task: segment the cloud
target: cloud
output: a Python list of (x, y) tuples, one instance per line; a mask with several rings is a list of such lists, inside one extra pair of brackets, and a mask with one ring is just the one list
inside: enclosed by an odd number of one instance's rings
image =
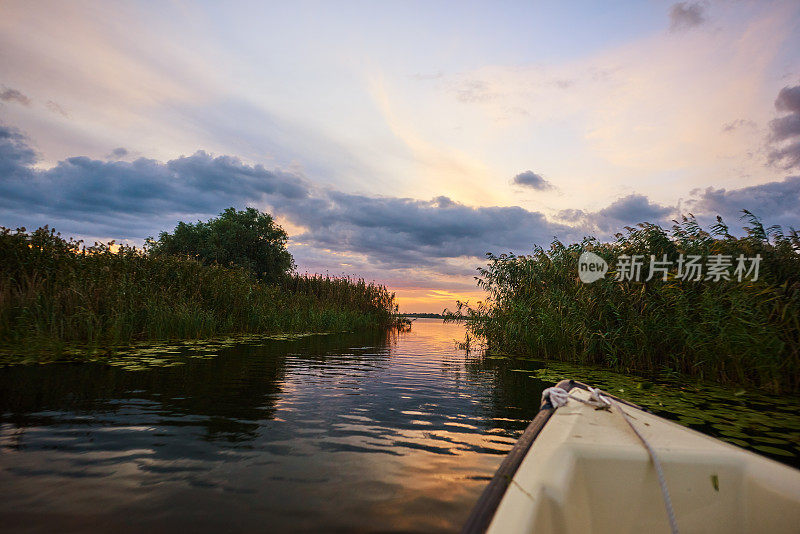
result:
[(0, 123), (0, 180), (4, 181), (14, 179), (19, 176), (28, 176), (30, 173), (29, 166), (33, 165), (36, 161), (36, 154), (27, 144), (24, 136), (16, 129), (4, 126)]
[(670, 26), (670, 31), (674, 32), (686, 30), (699, 26), (706, 22), (705, 7), (699, 3), (679, 2), (672, 5), (669, 12)]
[(53, 112), (61, 115), (68, 118), (69, 114), (57, 103), (51, 100), (49, 100), (46, 104), (47, 109)]
[(675, 212), (674, 208), (659, 205), (651, 202), (646, 196), (638, 194), (631, 194), (614, 202), (607, 207), (600, 210), (590, 216), (599, 228), (613, 232), (617, 231), (624, 226), (644, 222), (658, 223), (663, 222), (666, 217)]
[(800, 141), (798, 141), (774, 150), (770, 152), (768, 156), (770, 163), (776, 163), (786, 169), (800, 168)]
[(534, 244), (547, 242), (555, 235), (569, 232), (569, 227), (549, 222), (542, 213), (528, 211), (520, 207), (474, 207), (455, 202), (446, 197), (438, 197), (429, 201), (392, 197), (372, 197), (330, 191), (323, 196), (313, 196), (300, 202), (290, 203), (277, 209), (287, 214), (291, 220), (301, 222), (309, 231), (297, 237), (298, 241), (310, 243), (317, 247), (342, 252), (353, 251), (368, 255), (374, 263), (391, 268), (433, 264), (441, 258), (482, 257), (487, 251), (529, 251)]
[(556, 87), (560, 89), (567, 89), (576, 84), (575, 80), (571, 79), (556, 79), (551, 83)]
[(694, 189), (680, 207), (661, 205), (640, 194), (628, 195), (595, 212), (589, 212), (578, 209), (561, 210), (555, 217), (573, 227), (573, 235), (580, 235), (578, 228), (603, 240), (607, 239), (624, 228), (642, 222), (649, 222), (666, 227), (671, 225), (671, 220), (691, 212), (703, 226), (707, 226), (714, 223), (718, 214), (729, 224), (733, 235), (742, 233), (737, 225), (745, 208), (760, 217), (768, 225), (776, 224), (785, 227), (800, 227), (800, 175), (759, 185), (735, 189), (716, 188)]
[(742, 209), (746, 209), (761, 217), (770, 224), (777, 224), (786, 227), (800, 227), (800, 176), (788, 177), (781, 181), (776, 181), (754, 186), (730, 190), (709, 187), (703, 190), (694, 191), (696, 197), (686, 203), (692, 211), (707, 214), (711, 216), (720, 215), (730, 223), (740, 218)]
[[(428, 201), (405, 198), (356, 195), (314, 186), (297, 174), (247, 164), (231, 156), (213, 156), (201, 151), (165, 162), (142, 158), (131, 161), (104, 161), (81, 157), (70, 157), (47, 169), (34, 168), (35, 155), (19, 132), (4, 127), (0, 132), (0, 190), (0, 224), (32, 227), (55, 223), (61, 231), (85, 235), (105, 235), (136, 240), (172, 227), (180, 220), (194, 220), (215, 215), (228, 206), (254, 205), (268, 210), (301, 229), (292, 241), (321, 251), (365, 256), (371, 264), (391, 269), (418, 266), (445, 266), (444, 260), (466, 257), (482, 257), (486, 251), (528, 251), (536, 243), (548, 242), (554, 235), (569, 233), (569, 227), (549, 222), (543, 214), (518, 207), (471, 207), (441, 195)], [(115, 150), (112, 155), (122, 155), (124, 150)]]
[(0, 126), (0, 210), (7, 219), (24, 220), (26, 226), (50, 223), (55, 219), (69, 222), (66, 231), (97, 235), (113, 234), (125, 238), (140, 238), (164, 225), (174, 224), (175, 218), (218, 213), (225, 207), (251, 201), (256, 202), (268, 196), (276, 201), (307, 197), (309, 184), (302, 178), (282, 171), (270, 171), (259, 165), (246, 165), (236, 158), (226, 156), (214, 157), (202, 151), (164, 163), (142, 157), (132, 162), (95, 160), (85, 157), (68, 157), (50, 169), (34, 169), (35, 154), (19, 131)]
[[(3, 86), (0, 90), (0, 101), (7, 102), (15, 102), (28, 107), (32, 106), (32, 100), (26, 95), (19, 90)], [(68, 113), (58, 104), (50, 99), (45, 105), (46, 108), (52, 112), (57, 113), (65, 117), (69, 117)]]
[(16, 102), (25, 106), (31, 106), (31, 100), (25, 95), (16, 89), (10, 88), (4, 86), (0, 91), (0, 100), (6, 102)]
[(792, 87), (787, 86), (781, 89), (775, 102), (775, 106), (778, 111), (784, 111), (796, 113), (800, 113), (800, 85)]
[(546, 180), (540, 175), (528, 170), (514, 176), (513, 181), (514, 184), (530, 188), (541, 191), (547, 190), (553, 188), (552, 184)]
[(771, 138), (776, 141), (782, 141), (800, 135), (800, 113), (795, 113), (775, 119), (770, 122)]
[(557, 218), (571, 223), (575, 223), (579, 222), (584, 219), (588, 215), (583, 210), (570, 208), (568, 209), (560, 210), (556, 215)]
[(779, 111), (788, 112), (788, 113), (769, 122), (770, 132), (769, 139), (773, 147), (768, 156), (769, 163), (788, 169), (800, 167), (800, 85), (792, 87), (788, 86), (781, 89), (775, 101), (775, 108)]
[(123, 147), (119, 147), (112, 150), (106, 157), (106, 159), (120, 159), (124, 158), (129, 155), (129, 151)]
[(453, 89), (458, 100), (464, 103), (484, 103), (493, 99), (495, 95), (491, 92), (487, 83), (481, 80), (472, 79), (463, 81)]
[[(464, 277), (487, 252), (529, 252), (535, 244), (544, 245), (555, 237), (572, 243), (591, 233), (604, 240), (625, 226), (645, 221), (667, 225), (677, 209), (659, 204), (640, 194), (631, 194), (593, 212), (576, 209), (563, 210), (551, 221), (542, 213), (515, 206), (469, 206), (442, 195), (428, 200), (383, 196), (365, 196), (315, 186), (299, 174), (247, 164), (232, 156), (214, 156), (201, 151), (164, 162), (143, 158), (130, 161), (104, 161), (83, 157), (70, 157), (45, 170), (35, 167), (36, 155), (21, 132), (0, 125), (0, 212), (2, 225), (34, 227), (49, 224), (66, 234), (80, 236), (106, 236), (140, 242), (145, 236), (172, 229), (177, 222), (210, 218), (229, 206), (252, 206), (269, 211), (294, 228), (290, 248), (302, 267), (335, 271), (351, 269), (385, 278), (392, 271), (396, 276), (421, 278), (420, 270), (443, 277)], [(697, 215), (736, 217), (742, 207), (777, 219), (778, 224), (799, 226), (800, 214), (800, 176), (772, 183), (735, 190), (715, 189), (697, 190), (689, 204)], [(124, 149), (112, 152), (122, 156)]]
[(727, 133), (731, 132), (745, 128), (750, 129), (756, 129), (756, 124), (754, 121), (745, 119), (738, 119), (727, 123), (722, 126), (722, 131)]

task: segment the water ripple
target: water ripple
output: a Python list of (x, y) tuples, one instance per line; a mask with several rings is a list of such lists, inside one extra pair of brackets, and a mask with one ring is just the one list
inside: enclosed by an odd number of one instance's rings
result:
[[(178, 530), (217, 532), (221, 530), (263, 530), (266, 524), (274, 531), (365, 530), (441, 531), (458, 529), (489, 478), (535, 411), (539, 392), (507, 387), (494, 369), (479, 366), (454, 347), (454, 340), (464, 337), (460, 326), (420, 319), (409, 334), (318, 336), (229, 347), (196, 359), (187, 355), (183, 366), (132, 370), (98, 364), (0, 369), (0, 519), (10, 532), (17, 528), (32, 532)], [(151, 351), (153, 361), (166, 361), (187, 351), (173, 350), (162, 355)]]

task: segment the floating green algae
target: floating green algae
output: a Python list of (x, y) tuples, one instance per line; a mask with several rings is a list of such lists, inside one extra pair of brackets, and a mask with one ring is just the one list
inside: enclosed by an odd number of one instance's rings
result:
[(701, 382), (678, 375), (665, 373), (651, 378), (619, 373), (596, 367), (520, 358), (505, 358), (509, 361), (504, 365), (499, 355), (489, 353), (493, 366), (506, 366), (506, 372), (517, 374), (521, 372), (520, 363), (528, 363), (532, 366), (525, 371), (530, 378), (543, 382), (549, 386), (563, 379), (572, 378), (639, 405), (658, 415), (740, 447), (777, 459), (800, 456), (800, 398), (789, 395), (785, 396), (766, 394), (756, 390), (745, 390), (740, 387), (729, 387)]
[(111, 365), (117, 366), (127, 371), (140, 371), (149, 369), (180, 366), (191, 360), (209, 360), (218, 357), (222, 350), (244, 344), (258, 344), (270, 341), (291, 341), (313, 336), (328, 335), (332, 332), (305, 332), (303, 333), (289, 333), (264, 335), (260, 334), (237, 335), (219, 339), (203, 340), (193, 340), (170, 344), (142, 344), (111, 351), (112, 355), (95, 359)]
[(216, 358), (222, 350), (245, 344), (256, 344), (279, 341), (294, 341), (313, 336), (321, 336), (334, 334), (342, 332), (300, 332), (296, 333), (262, 334), (240, 334), (219, 338), (200, 340), (188, 340), (176, 342), (140, 342), (132, 345), (103, 348), (84, 346), (57, 347), (49, 351), (46, 357), (40, 357), (30, 360), (19, 356), (8, 350), (0, 350), (0, 365), (5, 364), (9, 365), (34, 363), (41, 364), (60, 362), (100, 362), (129, 371), (140, 371), (155, 368), (182, 366), (188, 361), (210, 359)]

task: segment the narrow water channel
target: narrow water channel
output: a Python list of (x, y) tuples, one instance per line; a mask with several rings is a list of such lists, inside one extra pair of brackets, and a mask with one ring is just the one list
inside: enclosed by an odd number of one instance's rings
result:
[(542, 389), (550, 383), (530, 376), (541, 365), (531, 363), (529, 372), (494, 358), (475, 357), (455, 348), (454, 340), (463, 338), (463, 327), (421, 318), (410, 332), (378, 335), (342, 334), (253, 343), (155, 348), (136, 365), (64, 364), (0, 368), (0, 523), (4, 532), (281, 532), (304, 531), (349, 532), (435, 532), (457, 530), (500, 462), (537, 410)]

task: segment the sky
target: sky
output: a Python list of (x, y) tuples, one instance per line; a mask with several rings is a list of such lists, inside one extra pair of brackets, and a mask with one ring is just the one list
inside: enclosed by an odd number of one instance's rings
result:
[(645, 221), (665, 225), (689, 212), (705, 223), (720, 215), (733, 227), (740, 226), (740, 211), (747, 208), (771, 224), (800, 228), (800, 3), (795, 1), (605, 2), (376, 2), (0, 1), (0, 226), (34, 228), (47, 224), (72, 237), (137, 244), (184, 221), (207, 220), (227, 208), (252, 206), (273, 214), (290, 235), (289, 247), (300, 272), (358, 275), (386, 285), (397, 294), (402, 312), (434, 312), (483, 297), (473, 278), (488, 252), (527, 253), (556, 239), (572, 243), (590, 234), (604, 240), (626, 226)]

